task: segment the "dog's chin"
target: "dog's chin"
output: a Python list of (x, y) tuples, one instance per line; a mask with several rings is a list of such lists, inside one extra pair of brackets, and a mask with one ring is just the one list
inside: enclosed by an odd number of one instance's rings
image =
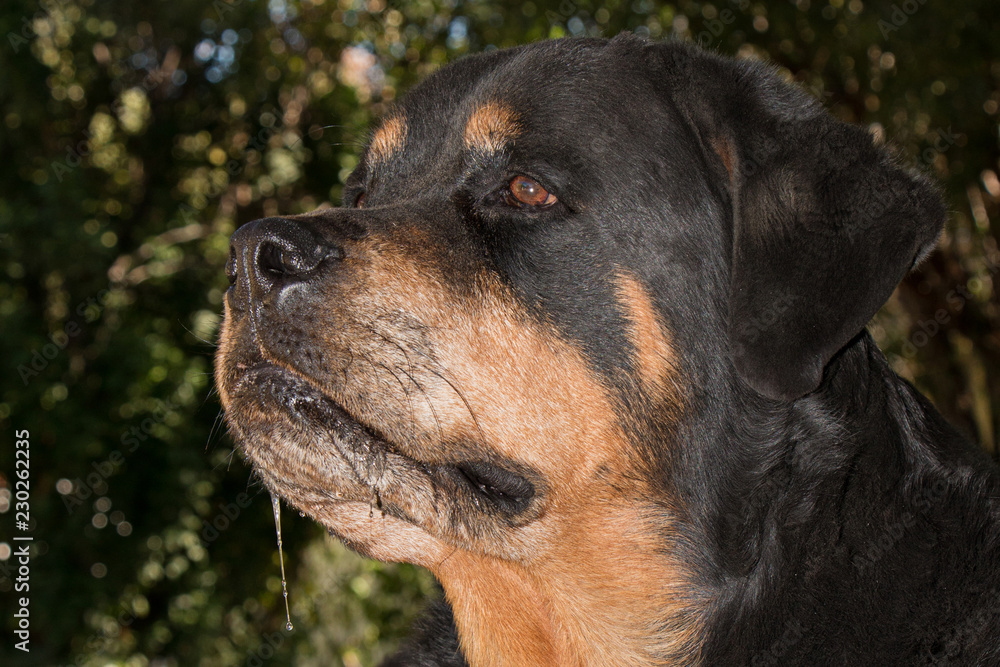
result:
[[(397, 453), (385, 438), (353, 417), (342, 407), (302, 377), (277, 365), (261, 362), (243, 371), (228, 392), (227, 419), (243, 452), (268, 490), (318, 521), (352, 547), (373, 557), (387, 559), (384, 549), (375, 549), (363, 533), (383, 531), (391, 525), (394, 532), (422, 531), (408, 512), (405, 502), (385, 502), (383, 495), (387, 487), (396, 492), (399, 487), (391, 482), (407, 475), (405, 469), (420, 469), (419, 463)], [(376, 516), (383, 521), (377, 531), (371, 523)]]

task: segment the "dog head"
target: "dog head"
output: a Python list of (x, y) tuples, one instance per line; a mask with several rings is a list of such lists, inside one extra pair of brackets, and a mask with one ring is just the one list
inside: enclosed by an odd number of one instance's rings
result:
[(689, 564), (695, 561), (680, 476), (699, 445), (691, 435), (713, 397), (742, 392), (779, 405), (817, 389), (829, 359), (860, 331), (905, 272), (933, 245), (943, 213), (927, 183), (899, 168), (863, 130), (834, 121), (809, 98), (759, 64), (732, 62), (677, 44), (655, 45), (627, 36), (613, 40), (560, 40), (466, 58), (433, 74), (381, 121), (345, 187), (344, 207), (244, 224), (232, 238), (226, 311), (217, 362), (217, 380), (230, 428), (265, 485), (368, 556), (429, 566), (442, 581), (473, 664), (506, 654), (508, 664), (556, 664), (565, 661), (641, 664), (692, 653), (706, 598)]

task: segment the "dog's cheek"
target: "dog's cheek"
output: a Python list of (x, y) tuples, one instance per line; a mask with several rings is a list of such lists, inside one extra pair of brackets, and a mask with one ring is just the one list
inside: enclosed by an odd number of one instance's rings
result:
[[(462, 460), (453, 443), (469, 443), (543, 473), (552, 488), (576, 488), (588, 484), (599, 474), (607, 478), (625, 475), (632, 465), (633, 453), (622, 425), (623, 411), (601, 377), (588, 364), (581, 351), (561, 337), (552, 326), (538, 320), (493, 276), (485, 269), (464, 285), (449, 284), (441, 268), (414, 261), (401, 249), (372, 248), (357, 286), (338, 302), (340, 329), (322, 344), (330, 348), (345, 348), (366, 363), (354, 364), (347, 378), (351, 390), (341, 392), (349, 410), (376, 420), (393, 440), (414, 448), (406, 453), (424, 461)], [(648, 298), (641, 303), (643, 320), (636, 325), (643, 347), (648, 369), (648, 383), (663, 393), (667, 372), (667, 345), (655, 327)]]

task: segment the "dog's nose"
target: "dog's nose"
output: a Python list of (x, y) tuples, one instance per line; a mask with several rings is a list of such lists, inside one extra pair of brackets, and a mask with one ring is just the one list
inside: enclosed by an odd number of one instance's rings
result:
[(248, 287), (250, 298), (260, 298), (274, 290), (291, 283), (308, 279), (325, 260), (340, 260), (343, 256), (342, 249), (325, 243), (303, 222), (277, 217), (273, 217), (250, 222), (240, 227), (231, 237), (229, 258), (226, 266), (227, 276), (231, 284)]

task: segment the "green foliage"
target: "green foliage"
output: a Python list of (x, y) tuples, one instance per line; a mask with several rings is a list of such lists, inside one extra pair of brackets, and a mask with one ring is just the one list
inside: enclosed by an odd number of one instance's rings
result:
[[(31, 585), (32, 653), (0, 647), (2, 664), (149, 665), (370, 664), (391, 649), (434, 586), (427, 574), (412, 568), (371, 563), (350, 554), (295, 516), (284, 521), (295, 632), (285, 633), (270, 503), (218, 427), (218, 403), (211, 393), (213, 345), (224, 291), (228, 237), (239, 224), (266, 215), (303, 212), (340, 199), (340, 183), (353, 166), (371, 120), (417, 79), (461, 54), (569, 34), (612, 35), (626, 28), (656, 38), (680, 37), (726, 53), (770, 59), (847, 120), (868, 124), (944, 184), (953, 213), (939, 253), (904, 285), (871, 327), (899, 372), (915, 381), (955, 421), (995, 453), (1000, 360), (994, 276), (1000, 264), (997, 244), (1000, 77), (999, 4), (986, 0), (871, 2), (837, 0), (681, 2), (536, 2), (336, 0), (178, 0), (162, 3), (80, 0), (7, 0), (0, 14), (0, 332), (5, 374), (0, 390), (0, 472), (13, 472), (12, 432), (27, 428), (31, 432), (34, 554)], [(14, 629), (10, 569), (0, 572), (4, 630)]]

